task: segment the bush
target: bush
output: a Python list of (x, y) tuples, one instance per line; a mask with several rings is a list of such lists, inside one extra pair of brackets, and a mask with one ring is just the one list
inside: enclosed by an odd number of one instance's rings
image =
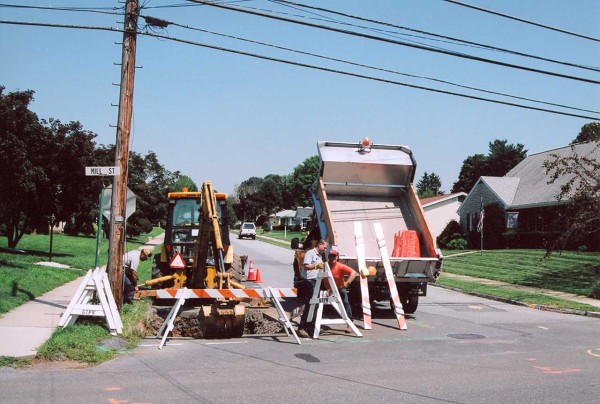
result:
[(271, 230), (271, 224), (267, 221), (263, 223), (262, 228), (264, 232), (270, 232)]
[(460, 224), (455, 220), (451, 220), (440, 234), (437, 239), (438, 246), (442, 248), (446, 248), (449, 242), (455, 239), (464, 238)]
[(467, 245), (467, 241), (463, 238), (458, 238), (451, 240), (445, 247), (451, 250), (462, 250), (466, 249)]

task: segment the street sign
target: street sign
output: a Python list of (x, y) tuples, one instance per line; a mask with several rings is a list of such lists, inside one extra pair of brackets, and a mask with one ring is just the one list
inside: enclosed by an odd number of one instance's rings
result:
[(117, 166), (113, 167), (107, 166), (103, 166), (101, 167), (85, 167), (86, 176), (117, 176), (121, 174), (121, 168)]
[[(110, 220), (111, 211), (112, 193), (112, 185), (104, 190), (102, 202), (102, 206), (103, 216)], [(125, 219), (129, 218), (136, 210), (136, 202), (137, 196), (127, 187), (126, 210), (126, 215)]]

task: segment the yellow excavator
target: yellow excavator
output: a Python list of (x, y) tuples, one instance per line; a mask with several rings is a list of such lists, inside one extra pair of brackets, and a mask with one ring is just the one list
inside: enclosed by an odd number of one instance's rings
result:
[[(232, 269), (234, 258), (233, 249), (229, 241), (229, 225), (226, 194), (214, 192), (211, 181), (205, 181), (200, 192), (191, 192), (184, 188), (181, 192), (172, 192), (168, 194), (169, 203), (164, 242), (161, 248), (161, 253), (156, 255), (153, 263), (152, 278), (144, 283), (145, 287), (153, 288), (138, 291), (138, 296), (156, 296), (157, 289), (219, 289), (246, 288), (241, 283), (240, 272)], [(245, 315), (245, 307), (239, 300), (231, 298), (211, 298), (209, 299), (193, 299), (192, 304), (200, 307), (198, 318), (199, 327), (204, 338), (242, 337)]]

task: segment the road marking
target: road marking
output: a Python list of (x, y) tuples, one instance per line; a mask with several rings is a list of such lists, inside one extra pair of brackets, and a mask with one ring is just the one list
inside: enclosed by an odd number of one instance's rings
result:
[(542, 326), (538, 326), (538, 328), (545, 330), (549, 330), (549, 328), (547, 327)]
[[(599, 348), (592, 350), (588, 350), (587, 353), (591, 355), (596, 357), (600, 357), (600, 352), (600, 348)], [(598, 351), (599, 353), (595, 353), (592, 351)]]
[(108, 387), (104, 389), (106, 390), (104, 391), (119, 391), (123, 389), (120, 387)]
[(580, 372), (583, 370), (579, 369), (570, 369), (556, 370), (552, 367), (548, 367), (534, 366), (535, 369), (541, 370), (546, 374), (560, 374), (571, 373)]
[(471, 305), (467, 307), (471, 308), (469, 309), (477, 310), (481, 310), (481, 306)]
[(536, 358), (527, 358), (527, 361), (535, 361), (538, 359)]

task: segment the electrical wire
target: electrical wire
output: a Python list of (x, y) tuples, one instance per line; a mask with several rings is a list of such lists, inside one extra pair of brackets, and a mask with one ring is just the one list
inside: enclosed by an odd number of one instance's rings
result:
[[(448, 81), (425, 76), (421, 76), (373, 66), (367, 65), (346, 60), (285, 47), (240, 37), (216, 32), (186, 25), (179, 24), (171, 21), (164, 21), (168, 24), (182, 28), (214, 35), (233, 39), (244, 42), (251, 43), (295, 53), (301, 54), (364, 68), (409, 77), (427, 80), (480, 92), (518, 99), (536, 103), (548, 105), (580, 111), (600, 114), (600, 111), (591, 110), (567, 106), (568, 105), (559, 104), (518, 96), (508, 94), (479, 88), (455, 83)], [(140, 15), (143, 19), (148, 17)]]
[[(345, 71), (318, 66), (263, 55), (231, 49), (203, 43), (177, 38), (170, 37), (154, 33), (138, 32), (138, 35), (154, 37), (163, 39), (221, 51), (279, 63), (334, 73), (351, 77), (359, 78), (400, 86), (470, 99), (542, 112), (591, 120), (600, 121), (599, 117), (588, 116), (519, 104), (498, 100), (491, 99), (421, 86), (380, 78), (353, 73)], [(73, 29), (98, 30), (123, 33), (126, 30), (107, 27), (70, 25), (0, 20), (0, 24), (4, 24)]]
[[(372, 23), (405, 30), (431, 36), (438, 38), (444, 38), (453, 42), (443, 41), (449, 43), (462, 44), (471, 46), (515, 55), (553, 63), (589, 70), (600, 72), (600, 67), (587, 66), (575, 63), (567, 62), (549, 58), (511, 50), (494, 46), (442, 35), (385, 22), (358, 16), (328, 9), (285, 0), (267, 0), (273, 3), (284, 5), (292, 5), (308, 9), (317, 10), (344, 17)], [(367, 27), (339, 22), (345, 25), (354, 26), (360, 28), (369, 29)], [(421, 38), (433, 40), (432, 38), (419, 37)], [(377, 31), (390, 32), (390, 31), (377, 30)]]
[(380, 37), (332, 27), (297, 20), (289, 18), (276, 16), (265, 13), (222, 4), (218, 4), (202, 0), (187, 0), (196, 3), (209, 5), (213, 7), (225, 9), (260, 16), (266, 18), (288, 22), (320, 29), (373, 40), (424, 50), (477, 61), (531, 72), (595, 84), (600, 84), (600, 81), (590, 79), (582, 77), (564, 74), (498, 61), (451, 51), (447, 51), (439, 49)]
[(476, 6), (458, 1), (454, 0), (442, 0), (450, 3), (488, 13), (517, 21), (551, 30), (578, 37), (598, 42), (600, 42), (600, 39), (593, 37), (576, 33), (562, 29), (535, 22), (517, 17)]

